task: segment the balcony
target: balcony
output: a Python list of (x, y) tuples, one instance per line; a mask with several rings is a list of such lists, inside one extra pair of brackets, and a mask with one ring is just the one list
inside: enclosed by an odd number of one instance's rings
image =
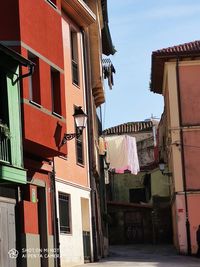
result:
[(10, 141), (9, 136), (10, 138), (10, 132), (8, 126), (5, 124), (0, 123), (0, 162), (9, 164), (11, 163), (10, 148)]

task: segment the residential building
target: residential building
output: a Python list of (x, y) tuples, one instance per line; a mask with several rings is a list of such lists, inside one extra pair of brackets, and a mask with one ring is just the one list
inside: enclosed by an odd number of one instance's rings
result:
[[(67, 153), (65, 157), (61, 157), (55, 158), (56, 187), (57, 210), (59, 221), (59, 238), (60, 246), (61, 266), (74, 266), (91, 260), (91, 251), (93, 250), (92, 237), (91, 210), (91, 203), (90, 194), (91, 194), (88, 164), (88, 133), (86, 128), (80, 136), (74, 136), (74, 139), (68, 141), (61, 147), (67, 147)], [(61, 1), (62, 13), (62, 30), (64, 58), (65, 92), (67, 133), (77, 133), (77, 129), (74, 121), (73, 114), (80, 105), (87, 114), (88, 112), (85, 93), (86, 80), (85, 75), (83, 28), (88, 28), (90, 24), (95, 23), (97, 17), (83, 1), (76, 1)]]
[(170, 180), (171, 188), (171, 204), (173, 223), (173, 236), (174, 244), (179, 252), (185, 254), (195, 254), (197, 249), (196, 238), (196, 233), (200, 220), (200, 215), (198, 211), (198, 207), (200, 203), (200, 187), (198, 166), (199, 152), (200, 125), (199, 108), (199, 75), (200, 63), (199, 59), (200, 49), (200, 41), (196, 41), (189, 43), (175, 46), (155, 51), (152, 54), (152, 66), (151, 91), (163, 95), (164, 99), (164, 110), (159, 128), (160, 134), (160, 159), (164, 160), (168, 168), (168, 172), (171, 176)]
[[(28, 1), (22, 0), (13, 2), (9, 0), (2, 4), (0, 20), (3, 26), (0, 32), (0, 42), (10, 47), (21, 55), (16, 58), (13, 52), (8, 53), (8, 64), (13, 64), (14, 72), (21, 74), (21, 80), (20, 99), (17, 95), (16, 87), (18, 83), (11, 85), (10, 77), (6, 79), (10, 87), (15, 87), (15, 95), (7, 96), (9, 90), (3, 92), (10, 102), (6, 104), (2, 101), (2, 120), (0, 125), (4, 135), (11, 133), (11, 138), (7, 141), (11, 146), (11, 152), (12, 162), (8, 163), (3, 155), (1, 161), (3, 180), (5, 175), (4, 169), (9, 180), (8, 165), (14, 172), (17, 184), (8, 184), (16, 189), (8, 193), (16, 199), (18, 208), (18, 222), (19, 226), (17, 244), (17, 266), (71, 266), (88, 261), (97, 260), (107, 254), (108, 240), (105, 223), (102, 218), (102, 211), (106, 206), (102, 193), (104, 186), (104, 175), (96, 145), (101, 128), (101, 124), (98, 115), (97, 109), (105, 101), (102, 66), (102, 53), (107, 56), (115, 53), (108, 26), (107, 1), (93, 0), (84, 1), (80, 0), (37, 0), (37, 5), (34, 0)], [(84, 131), (80, 133), (74, 124), (73, 115), (81, 107), (88, 116), (88, 125)], [(65, 140), (68, 133), (72, 133), (75, 138), (69, 142)], [(13, 119), (5, 109), (11, 109), (12, 102), (16, 104), (12, 107)], [(22, 145), (20, 135), (16, 136), (16, 131), (21, 132), (20, 121), (22, 126)], [(2, 59), (1, 65), (5, 68), (9, 67)], [(30, 66), (28, 72), (24, 66)], [(19, 104), (21, 100), (21, 115)], [(14, 204), (10, 210), (13, 213)], [(0, 75), (6, 76), (7, 72)]]
[[(157, 244), (162, 243), (167, 243), (171, 242), (170, 238), (171, 234), (171, 224), (169, 206), (169, 178), (163, 175), (158, 168), (158, 157), (157, 134), (158, 121), (152, 120), (146, 120), (146, 121), (126, 123), (109, 128), (103, 132), (106, 142), (109, 142), (109, 137), (126, 136), (130, 136), (136, 138), (137, 146), (137, 153), (139, 161), (140, 171), (134, 174), (127, 170), (122, 173), (120, 171), (109, 169), (109, 178), (107, 181), (107, 199), (109, 219), (109, 235), (111, 244), (128, 244), (151, 243)], [(118, 158), (123, 152), (117, 150), (120, 148), (116, 148), (115, 158)]]
[[(98, 0), (92, 1), (61, 1), (62, 13), (62, 29), (64, 56), (65, 91), (67, 131), (66, 134), (72, 133), (73, 139), (67, 141), (63, 146), (67, 146), (67, 156), (55, 158), (56, 185), (57, 210), (59, 221), (59, 238), (60, 246), (61, 266), (72, 266), (84, 263), (90, 261), (98, 260), (105, 255), (104, 248), (105, 241), (108, 249), (108, 240), (104, 241), (106, 233), (103, 227), (101, 210), (102, 204), (102, 200), (100, 197), (99, 182), (104, 187), (103, 177), (100, 171), (100, 161), (96, 146), (99, 134), (99, 121), (96, 109), (105, 101), (102, 68), (102, 48), (106, 50), (107, 55), (112, 54), (109, 49), (110, 44), (102, 35), (105, 25), (108, 29), (107, 20), (105, 23), (104, 14), (106, 11), (107, 2)], [(78, 132), (73, 117), (74, 112), (80, 105), (88, 117), (88, 121), (87, 126), (80, 136), (74, 136), (73, 134)]]
[[(54, 192), (55, 188), (53, 158), (60, 155), (66, 155), (67, 151), (67, 147), (59, 147), (62, 137), (66, 131), (66, 122), (64, 80), (64, 69), (61, 14), (61, 6), (60, 1), (53, 1), (38, 0), (36, 5), (35, 1), (12, 1), (8, 0), (2, 4), (0, 17), (2, 28), (0, 32), (0, 42), (14, 49), (24, 57), (35, 63), (33, 74), (21, 82), (21, 112), (23, 147), (23, 159), (18, 155), (16, 161), (21, 159), (25, 170), (24, 177), (24, 184), (18, 187), (19, 210), (20, 216), (18, 217), (19, 229), (20, 234), (17, 249), (19, 253), (18, 259), (18, 266), (54, 266), (57, 260), (57, 251), (54, 252), (58, 245), (56, 234), (57, 231)], [(26, 68), (22, 68), (18, 71), (24, 76), (28, 76)], [(20, 154), (21, 150), (16, 145), (15, 149), (16, 153)], [(16, 121), (14, 126), (17, 127)], [(19, 140), (17, 145), (20, 145)]]
[(22, 186), (27, 184), (27, 171), (24, 167), (23, 160), (21, 118), (20, 95), (20, 80), (24, 78), (19, 71), (20, 67), (24, 66), (28, 74), (32, 76), (33, 63), (23, 57), (15, 52), (0, 44), (0, 81), (1, 85), (0, 108), (0, 241), (0, 266), (16, 266), (16, 258), (9, 257), (9, 251), (18, 249), (18, 245), (21, 233), (19, 219), (20, 221), (20, 197), (21, 199), (20, 190)]

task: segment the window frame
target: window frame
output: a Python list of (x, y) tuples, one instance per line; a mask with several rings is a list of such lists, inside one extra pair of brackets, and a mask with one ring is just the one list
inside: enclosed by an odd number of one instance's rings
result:
[(52, 67), (50, 67), (50, 74), (51, 90), (52, 108), (52, 114), (60, 118), (62, 118), (62, 108), (61, 91), (61, 74), (59, 71)]
[[(71, 56), (71, 61), (72, 79), (72, 84), (79, 88), (80, 86), (80, 80), (79, 63), (79, 59), (78, 42), (78, 31), (77, 31), (73, 28), (71, 28), (70, 31), (70, 38)], [(75, 77), (76, 76), (78, 77)]]
[(35, 63), (34, 70), (34, 72), (28, 77), (29, 85), (29, 102), (34, 105), (40, 108), (41, 108), (41, 94), (40, 77), (40, 66), (39, 57), (35, 55), (29, 51), (28, 52), (28, 59)]
[[(83, 133), (81, 133), (81, 134), (77, 139), (77, 137), (75, 138), (76, 152), (76, 159), (77, 165), (82, 166), (82, 168), (85, 164), (84, 153), (84, 144), (83, 137)], [(79, 153), (78, 151), (79, 147), (81, 150), (81, 155), (82, 153), (81, 157), (79, 157)], [(76, 133), (78, 132), (77, 130), (77, 126), (76, 129)], [(80, 146), (80, 147), (77, 146), (81, 145)]]
[[(85, 165), (84, 149), (84, 144), (83, 131), (77, 139), (77, 135), (76, 134), (75, 141), (75, 145), (76, 157), (76, 161), (77, 165), (82, 166), (80, 167), (84, 167)], [(79, 160), (78, 145), (80, 145), (81, 143), (82, 156), (80, 162)], [(78, 134), (78, 129), (75, 124), (75, 133)], [(74, 105), (74, 113), (76, 109), (79, 109), (77, 108), (79, 107)]]
[[(57, 0), (46, 0), (50, 5), (56, 9), (57, 9)], [(54, 2), (55, 2), (55, 3), (54, 4)]]
[[(58, 200), (59, 216), (59, 228), (60, 234), (64, 234), (71, 235), (72, 233), (72, 221), (71, 204), (71, 195), (67, 193), (59, 191), (58, 194)], [(63, 215), (61, 212), (60, 201), (66, 201), (67, 205), (66, 213)], [(68, 224), (67, 226), (63, 225), (61, 225), (61, 216), (65, 216), (65, 214), (67, 218), (67, 214), (69, 218), (65, 220), (68, 220)], [(68, 228), (66, 227), (70, 228), (67, 230), (63, 230), (60, 228), (64, 227)], [(68, 198), (68, 200), (65, 200), (60, 197), (61, 196)]]

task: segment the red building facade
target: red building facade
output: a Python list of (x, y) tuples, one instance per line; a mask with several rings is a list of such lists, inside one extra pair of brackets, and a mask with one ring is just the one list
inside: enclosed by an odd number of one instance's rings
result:
[(49, 255), (56, 252), (52, 250), (58, 245), (55, 237), (56, 229), (56, 221), (54, 193), (54, 180), (53, 157), (66, 155), (67, 151), (67, 146), (59, 147), (63, 136), (66, 131), (66, 121), (64, 79), (63, 49), (61, 19), (61, 4), (59, 0), (15, 1), (8, 0), (2, 4), (0, 20), (2, 25), (5, 25), (0, 32), (0, 41), (16, 51), (26, 58), (35, 63), (34, 72), (27, 72), (27, 68), (22, 68), (21, 73), (26, 78), (21, 81), (21, 109), (24, 163), (24, 167), (27, 171), (27, 184), (20, 186), (17, 206), (20, 216), (16, 218), (17, 232), (17, 250), (22, 253), (22, 257), (18, 257), (19, 266), (33, 266), (33, 261), (35, 266), (49, 266), (54, 263), (55, 257), (43, 257), (39, 256), (34, 259), (30, 254), (37, 254), (42, 255), (48, 251)]

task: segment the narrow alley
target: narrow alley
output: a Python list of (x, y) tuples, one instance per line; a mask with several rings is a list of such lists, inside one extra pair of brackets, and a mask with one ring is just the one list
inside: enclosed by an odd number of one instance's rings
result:
[(133, 0), (120, 1), (111, 0), (1, 0), (0, 19), (1, 24), (0, 35), (0, 267), (124, 267), (128, 266), (171, 267), (200, 267), (200, 98), (200, 15), (200, 1), (178, 0), (159, 1)]
[(106, 266), (119, 267), (123, 266), (132, 267), (148, 266), (149, 267), (176, 267), (180, 266), (184, 267), (195, 267), (200, 266), (200, 260), (199, 258), (180, 255), (177, 254), (173, 246), (167, 245), (160, 245), (154, 246), (150, 245), (146, 245), (141, 244), (141, 245), (116, 246), (110, 246), (110, 256), (107, 258), (97, 263), (80, 265), (86, 267), (90, 267), (97, 266), (102, 267)]

